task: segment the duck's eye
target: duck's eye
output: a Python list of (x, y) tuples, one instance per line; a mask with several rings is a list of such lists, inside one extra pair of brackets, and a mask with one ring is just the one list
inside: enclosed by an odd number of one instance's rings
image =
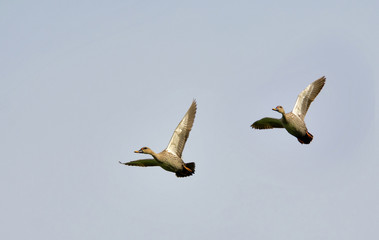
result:
[(144, 150), (145, 150), (148, 148), (146, 147), (141, 148)]

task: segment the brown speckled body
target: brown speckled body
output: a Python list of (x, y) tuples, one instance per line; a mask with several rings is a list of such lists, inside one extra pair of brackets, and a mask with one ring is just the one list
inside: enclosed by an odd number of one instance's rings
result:
[(162, 152), (152, 155), (153, 156), (155, 160), (159, 162), (161, 167), (166, 170), (171, 172), (175, 172), (183, 170), (183, 165), (185, 164), (182, 159), (175, 155), (171, 153), (166, 150), (162, 151)]
[(296, 137), (302, 137), (306, 135), (307, 129), (307, 128), (304, 122), (297, 116), (291, 112), (289, 113), (283, 114), (283, 116), (281, 119), (283, 125), (287, 132)]

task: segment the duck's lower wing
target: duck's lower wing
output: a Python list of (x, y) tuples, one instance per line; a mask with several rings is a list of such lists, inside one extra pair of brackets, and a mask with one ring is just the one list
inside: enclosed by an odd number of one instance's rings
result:
[(252, 128), (259, 129), (265, 129), (280, 128), (284, 128), (280, 119), (271, 118), (265, 117), (267, 118), (263, 118), (255, 122), (251, 125)]
[(132, 161), (124, 163), (123, 163), (119, 161), (120, 164), (122, 164), (130, 166), (134, 166), (147, 167), (156, 166), (160, 166), (160, 164), (154, 159), (139, 159), (141, 160)]

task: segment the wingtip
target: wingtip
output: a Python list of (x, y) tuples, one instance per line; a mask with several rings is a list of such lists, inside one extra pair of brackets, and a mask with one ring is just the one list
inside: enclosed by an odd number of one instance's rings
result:
[(195, 98), (194, 98), (190, 108), (191, 108), (193, 105), (195, 109), (195, 113), (196, 115), (197, 107), (197, 102)]
[(323, 76), (322, 77), (315, 81), (315, 82), (319, 82), (319, 84), (321, 85), (321, 89), (325, 84), (326, 80), (326, 78), (327, 77)]
[(196, 108), (197, 106), (197, 102), (195, 98), (193, 98), (192, 104), (195, 104)]

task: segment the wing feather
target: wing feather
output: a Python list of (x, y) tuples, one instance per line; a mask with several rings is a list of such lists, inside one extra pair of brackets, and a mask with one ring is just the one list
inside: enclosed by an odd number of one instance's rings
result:
[(141, 160), (137, 160), (124, 163), (120, 162), (118, 163), (130, 166), (148, 167), (153, 166), (160, 166), (160, 164), (154, 159), (139, 159)]
[(273, 118), (265, 117), (267, 118), (263, 118), (255, 122), (251, 125), (252, 128), (259, 129), (266, 129), (279, 128), (283, 128), (283, 126), (281, 121), (282, 120)]
[(180, 159), (186, 142), (193, 125), (196, 113), (197, 107), (196, 102), (194, 99), (190, 107), (185, 115), (181, 121), (178, 125), (174, 132), (166, 149), (168, 151), (176, 155), (177, 155)]
[(323, 76), (309, 85), (299, 94), (296, 102), (294, 107), (292, 111), (295, 115), (299, 116), (303, 121), (310, 105), (319, 93), (323, 87), (325, 83), (326, 78)]

